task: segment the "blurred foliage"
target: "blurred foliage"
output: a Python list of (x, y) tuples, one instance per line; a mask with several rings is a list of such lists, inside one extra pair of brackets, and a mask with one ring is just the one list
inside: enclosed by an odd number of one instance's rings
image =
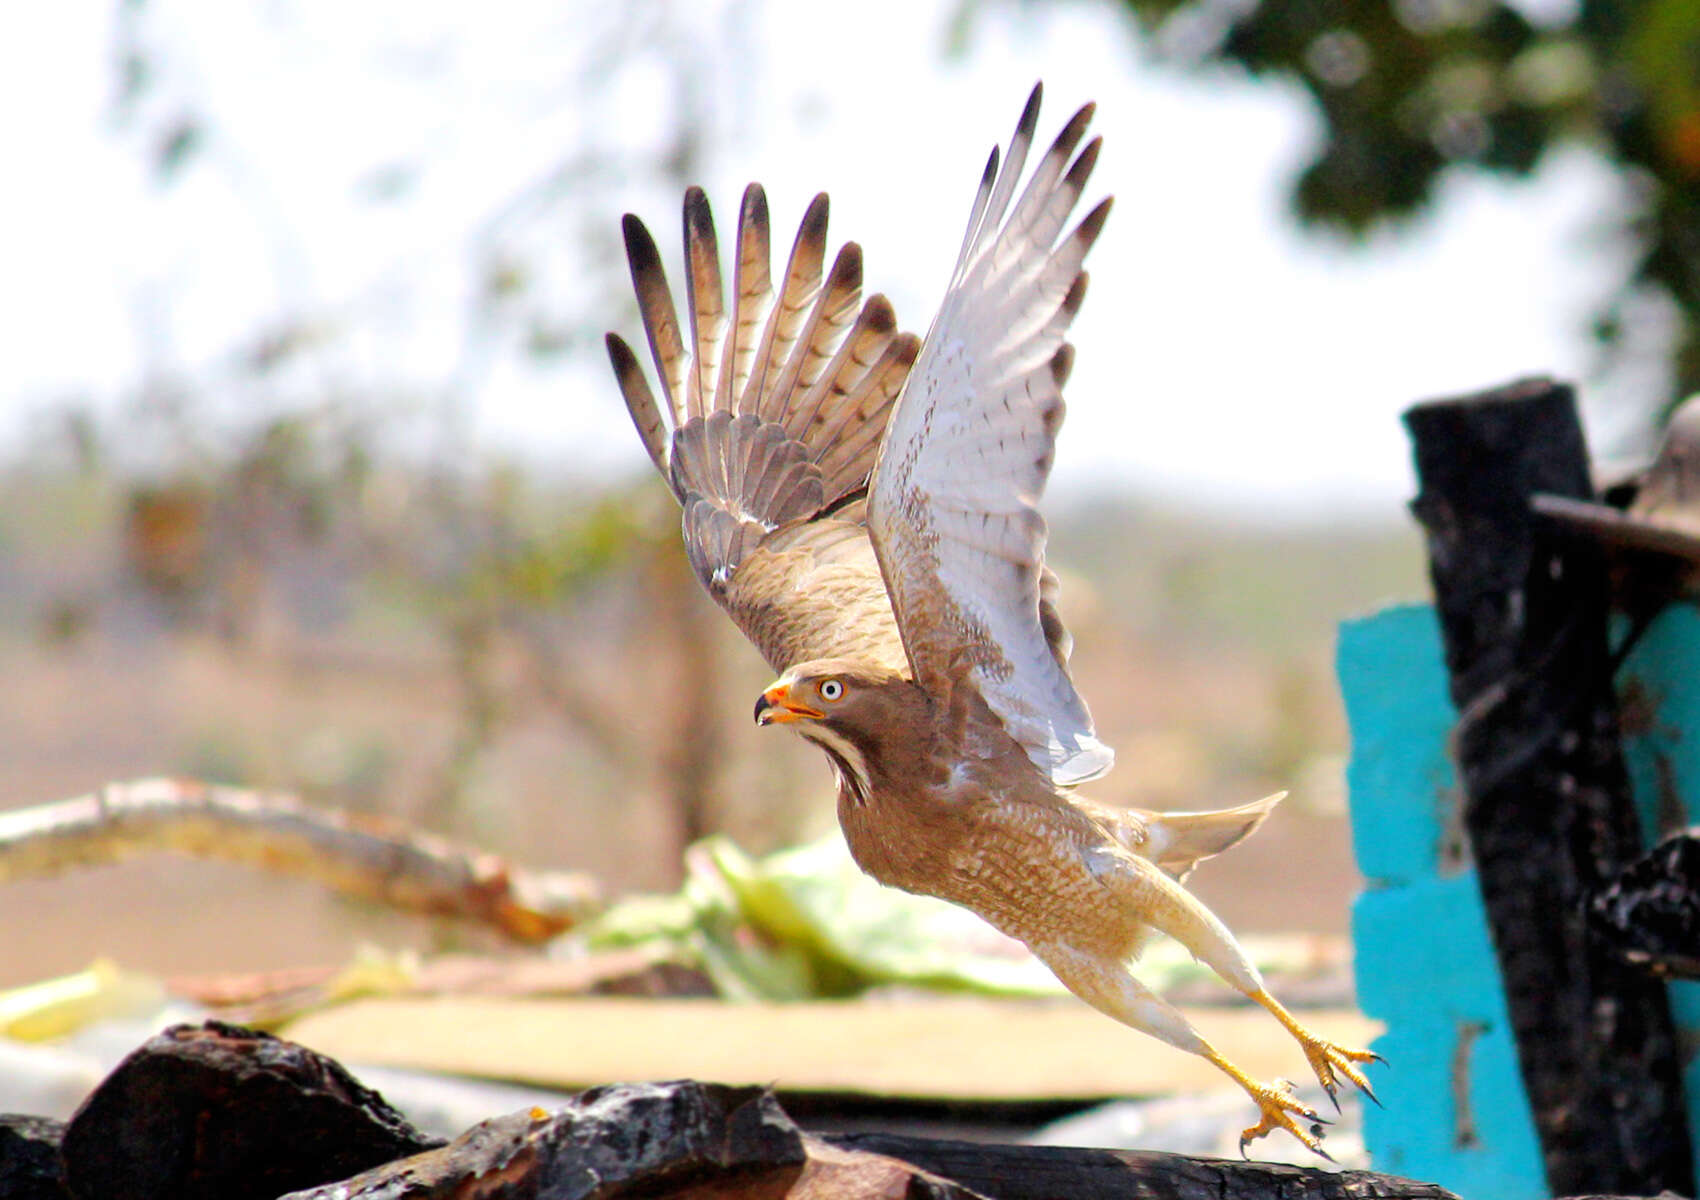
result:
[(1011, 995), (1059, 995), (1061, 985), (1036, 961), (964, 910), (935, 899), (884, 888), (859, 871), (837, 834), (823, 840), (754, 860), (727, 838), (714, 837), (688, 848), (686, 880), (677, 894), (633, 896), (615, 905), (574, 938), (590, 950), (635, 946), (704, 971), (720, 996), (740, 1000), (788, 1001), (853, 995), (878, 985), (901, 984), (932, 989)]
[(1622, 229), (1634, 251), (1628, 276), (1598, 314), (1594, 333), (1607, 350), (1625, 352), (1648, 299), (1670, 303), (1677, 326), (1669, 342), (1670, 403), (1700, 389), (1700, 5), (1690, 0), (1576, 0), (1575, 4), (1458, 0), (1116, 0), (1148, 34), (1160, 56), (1189, 65), (1230, 64), (1302, 88), (1321, 118), (1321, 141), (1294, 181), (1291, 201), (1300, 220), (1357, 235), (1424, 211), (1448, 170), (1478, 170), (1512, 177), (1527, 176), (1559, 148), (1581, 146), (1603, 158), (1623, 176), (1626, 198)]
[[(720, 997), (742, 1001), (794, 1001), (855, 996), (882, 987), (1021, 997), (1060, 997), (1068, 994), (1053, 974), (1023, 948), (964, 909), (940, 900), (881, 886), (857, 867), (841, 837), (837, 835), (755, 859), (726, 837), (710, 838), (687, 849), (685, 885), (675, 894), (629, 896), (568, 938), (574, 949), (642, 948), (659, 960), (683, 963), (706, 973)], [(1141, 980), (1161, 994), (1215, 977), (1178, 942), (1159, 938), (1140, 953)], [(1314, 970), (1314, 948), (1289, 937), (1251, 937), (1246, 948), (1262, 971)]]

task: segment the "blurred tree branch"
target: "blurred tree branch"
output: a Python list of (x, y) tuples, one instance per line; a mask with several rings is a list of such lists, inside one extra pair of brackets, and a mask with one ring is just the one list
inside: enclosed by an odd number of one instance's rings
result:
[(476, 852), (372, 818), (304, 806), (292, 797), (169, 779), (110, 784), (92, 795), (0, 813), (0, 883), (53, 875), (67, 870), (164, 852), (244, 864), (315, 881), (344, 894), (379, 901), (405, 910), (477, 920), (522, 943), (543, 942), (601, 910), (601, 896), (594, 879), (579, 873), (530, 872)]
[[(1579, 0), (1566, 6), (1486, 0), (1112, 0), (1147, 36), (1159, 59), (1194, 69), (1226, 64), (1301, 88), (1320, 120), (1321, 142), (1292, 183), (1291, 202), (1299, 220), (1356, 237), (1423, 212), (1436, 202), (1437, 184), (1450, 171), (1477, 171), (1524, 178), (1559, 150), (1576, 146), (1602, 158), (1622, 179), (1625, 197), (1619, 231), (1634, 249), (1628, 276), (1598, 310), (1593, 333), (1609, 354), (1651, 353), (1668, 364), (1665, 407), (1700, 388), (1700, 71), (1700, 6), (1685, 0)], [(1669, 342), (1642, 328), (1661, 306), (1675, 314)]]

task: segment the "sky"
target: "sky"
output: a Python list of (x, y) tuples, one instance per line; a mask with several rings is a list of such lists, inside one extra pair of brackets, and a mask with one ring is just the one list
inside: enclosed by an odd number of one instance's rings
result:
[[(664, 140), (673, 93), (664, 56), (687, 56), (705, 136), (699, 175), (728, 231), (745, 182), (765, 183), (781, 252), (814, 191), (832, 194), (832, 234), (863, 245), (868, 289), (886, 292), (905, 326), (924, 331), (948, 275), (987, 150), (1007, 138), (1033, 81), (1047, 85), (1039, 136), (1047, 140), (1078, 104), (1094, 99), (1105, 150), (1087, 198), (1114, 193), (1117, 207), (1094, 253), (1052, 488), (1063, 492), (1106, 484), (1215, 512), (1354, 520), (1394, 519), (1414, 488), (1399, 414), (1409, 403), (1539, 372), (1587, 382), (1595, 362), (1587, 320), (1624, 268), (1610, 222), (1620, 184), (1584, 153), (1558, 155), (1530, 182), (1450, 178), (1433, 213), (1360, 249), (1294, 227), (1286, 189), (1318, 132), (1300, 94), (1225, 71), (1189, 73), (1156, 65), (1107, 4), (979, 5), (963, 54), (945, 52), (957, 0), (865, 0), (851, 7), (738, 0), (621, 6), (525, 0), (476, 7), (439, 0), (151, 0), (38, 7), (31, 36), (0, 46), (0, 149), (15, 172), (1, 195), (0, 438), (15, 438), (51, 404), (72, 397), (110, 411), (151, 377), (218, 378), (238, 349), (287, 316), (335, 329), (296, 393), (397, 394), (424, 408), (452, 402), (469, 453), (515, 456), (559, 472), (635, 472), (644, 461), (595, 338), (541, 361), (500, 335), (467, 352), (480, 249), (497, 241), (535, 259), (543, 299), (639, 338), (634, 315), (589, 285), (578, 234), (636, 210), (652, 227), (678, 280), (678, 195), (622, 164)], [(129, 10), (162, 68), (127, 122), (114, 105), (119, 13)], [(147, 140), (189, 109), (209, 115), (205, 149), (165, 188), (148, 170)], [(1585, 408), (1599, 447), (1625, 437), (1622, 384), (1589, 387)], [(538, 189), (576, 148), (604, 152), (595, 186)], [(216, 420), (251, 420), (252, 397), (234, 387)], [(555, 199), (530, 218), (511, 202), (528, 189)], [(621, 36), (636, 48), (602, 63)]]

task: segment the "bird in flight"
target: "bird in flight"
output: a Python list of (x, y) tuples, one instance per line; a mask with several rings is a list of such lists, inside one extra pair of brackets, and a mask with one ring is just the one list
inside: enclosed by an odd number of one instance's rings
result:
[(1260, 1083), (1222, 1056), (1182, 1013), (1137, 981), (1128, 966), (1153, 930), (1172, 936), (1287, 1028), (1332, 1099), (1342, 1078), (1372, 1096), (1362, 1065), (1378, 1057), (1313, 1035), (1275, 998), (1224, 924), (1181, 885), (1192, 866), (1248, 836), (1281, 797), (1211, 813), (1156, 813), (1097, 804), (1075, 789), (1107, 771), (1113, 761), (1068, 673), (1071, 640), (1056, 610), (1057, 579), (1044, 564), (1045, 525), (1036, 505), (1050, 471), (1074, 349), (1064, 338), (1087, 290), (1083, 262), (1111, 208), (1107, 198), (1064, 233), (1099, 154), (1099, 138), (1082, 144), (1094, 107), (1078, 110), (1017, 192), (1038, 119), (1041, 89), (1033, 89), (1004, 159), (993, 148), (940, 309), (924, 339), (903, 332), (883, 295), (861, 300), (861, 249), (850, 242), (825, 266), (827, 196), (810, 203), (782, 275), (772, 275), (767, 199), (757, 184), (742, 196), (728, 298), (710, 206), (699, 188), (684, 195), (685, 331), (652, 236), (634, 215), (622, 227), (640, 311), (659, 379), (659, 399), (628, 343), (610, 333), (606, 343), (625, 401), (648, 453), (680, 502), (686, 553), (700, 580), (780, 675), (754, 704), (758, 725), (782, 725), (822, 748), (837, 774), (837, 815), (855, 861), (881, 883), (962, 904), (1031, 949), (1075, 995), (1113, 1018), (1212, 1062), (1249, 1093), (1261, 1113), (1240, 1147), (1280, 1127), (1320, 1154), (1323, 1119), (1283, 1082)]

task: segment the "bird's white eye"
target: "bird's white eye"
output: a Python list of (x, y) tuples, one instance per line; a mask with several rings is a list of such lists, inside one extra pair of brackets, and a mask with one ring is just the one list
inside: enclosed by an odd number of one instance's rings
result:
[(844, 686), (838, 679), (829, 679), (822, 682), (819, 686), (819, 693), (823, 699), (829, 702), (835, 702), (841, 699), (844, 694)]

